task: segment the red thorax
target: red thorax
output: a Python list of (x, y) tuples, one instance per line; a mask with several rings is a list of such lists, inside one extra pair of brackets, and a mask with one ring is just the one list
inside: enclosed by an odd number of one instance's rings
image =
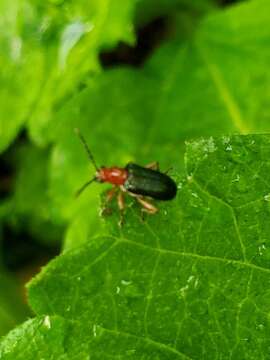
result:
[(103, 167), (99, 169), (97, 176), (97, 180), (101, 182), (108, 182), (114, 185), (123, 185), (125, 182), (127, 178), (128, 174), (126, 169), (117, 167), (103, 168)]

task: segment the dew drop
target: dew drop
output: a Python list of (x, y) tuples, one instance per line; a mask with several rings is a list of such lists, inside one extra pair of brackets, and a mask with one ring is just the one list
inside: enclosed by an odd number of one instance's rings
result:
[(185, 286), (179, 289), (179, 293), (181, 298), (185, 298), (186, 295), (189, 287), (188, 285)]
[(256, 327), (258, 330), (263, 331), (265, 327), (263, 324), (258, 324)]
[(222, 165), (221, 171), (226, 172), (228, 171), (227, 167), (224, 165), (223, 167)]
[(97, 327), (94, 323), (93, 328), (93, 334), (95, 338), (97, 335)]
[(180, 181), (177, 186), (178, 191), (179, 190), (182, 189), (183, 185), (182, 181), (181, 183)]
[(264, 243), (262, 244), (258, 247), (259, 256), (260, 255), (261, 257), (264, 253), (266, 249), (266, 247)]
[(222, 139), (223, 144), (226, 145), (231, 141), (230, 137), (228, 136), (223, 136)]
[(51, 323), (50, 318), (47, 314), (47, 316), (45, 316), (43, 323), (43, 324), (47, 329), (51, 329)]
[(237, 182), (239, 182), (240, 178), (239, 174), (237, 174), (235, 178), (231, 181), (232, 183)]
[(127, 286), (133, 283), (131, 282), (133, 281), (122, 280), (121, 279), (121, 284), (125, 286)]

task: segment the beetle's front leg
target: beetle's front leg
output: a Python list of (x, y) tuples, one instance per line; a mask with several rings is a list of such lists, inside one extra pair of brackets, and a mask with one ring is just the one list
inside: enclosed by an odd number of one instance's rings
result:
[(112, 200), (116, 194), (116, 193), (118, 189), (116, 186), (111, 189), (107, 191), (104, 203), (102, 205), (100, 213), (101, 216), (108, 215), (111, 213), (110, 208), (109, 210), (108, 205)]
[(125, 206), (124, 197), (124, 193), (120, 190), (117, 197), (117, 200), (120, 213), (120, 219), (118, 224), (121, 228), (123, 226), (124, 222), (124, 212)]

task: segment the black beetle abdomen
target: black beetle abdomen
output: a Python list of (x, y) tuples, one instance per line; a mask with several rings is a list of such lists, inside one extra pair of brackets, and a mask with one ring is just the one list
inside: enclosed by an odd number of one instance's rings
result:
[(176, 184), (169, 176), (158, 171), (147, 168), (131, 163), (126, 166), (126, 170), (128, 171), (128, 175), (127, 179), (124, 184), (124, 188), (131, 193), (144, 196), (148, 196), (155, 199), (162, 200), (170, 200), (175, 197), (177, 192), (177, 188)]

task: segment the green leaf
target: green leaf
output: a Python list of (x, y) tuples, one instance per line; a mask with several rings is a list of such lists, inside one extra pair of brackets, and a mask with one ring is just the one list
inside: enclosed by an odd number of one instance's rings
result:
[(128, 42), (132, 45), (135, 41), (132, 21), (136, 0), (123, 1), (120, 7), (118, 2), (114, 0), (101, 0), (88, 2), (82, 1), (77, 2), (63, 3), (61, 6), (55, 5), (54, 13), (51, 12), (51, 4), (48, 3), (43, 9), (43, 19), (47, 17), (54, 23), (58, 24), (61, 18), (61, 23), (55, 35), (55, 28), (49, 28), (56, 38), (54, 46), (51, 52), (51, 63), (49, 67), (46, 71), (46, 82), (39, 97), (38, 103), (32, 115), (29, 123), (30, 133), (34, 139), (41, 144), (48, 141), (48, 126), (54, 111), (64, 102), (75, 93), (79, 91), (80, 87), (84, 87), (88, 81), (91, 81), (94, 74), (99, 71), (99, 64), (98, 55), (101, 49), (113, 47), (120, 41)]
[(166, 45), (156, 53), (147, 65), (145, 71), (158, 79), (157, 106), (155, 110), (156, 121), (150, 140), (157, 138), (166, 118), (167, 125), (162, 133), (163, 138), (171, 139), (175, 133), (185, 139), (192, 137), (230, 133), (249, 133), (269, 130), (269, 120), (270, 114), (266, 105), (269, 101), (269, 75), (266, 69), (270, 59), (270, 51), (267, 45), (270, 39), (270, 30), (268, 24), (270, 20), (270, 5), (268, 1), (260, 0), (245, 3), (223, 11), (216, 12), (204, 18), (195, 32), (192, 29), (190, 41), (183, 46), (177, 39), (172, 43)]
[(27, 0), (10, 2), (6, 0), (2, 0), (0, 6), (1, 14), (0, 25), (1, 33), (0, 40), (1, 56), (0, 64), (1, 68), (0, 111), (0, 151), (4, 150), (14, 138), (23, 125), (28, 124), (31, 135), (36, 142), (43, 144), (48, 140), (46, 131), (53, 112), (56, 107), (87, 81), (89, 74), (99, 70), (98, 55), (101, 49), (111, 47), (121, 40), (130, 43), (134, 43), (132, 18), (136, 0), (123, 1), (120, 7), (118, 1), (104, 0), (88, 2), (83, 1), (56, 3), (48, 1), (41, 3)]
[[(42, 360), (52, 359), (65, 360), (69, 359), (67, 355), (65, 355), (65, 349), (64, 345), (65, 333), (67, 326), (64, 320), (58, 317), (49, 318), (47, 317), (40, 318), (29, 320), (19, 327), (8, 334), (8, 336), (3, 340), (2, 344), (5, 348), (0, 348), (0, 357), (3, 359), (7, 359), (11, 360), (14, 359), (14, 344), (16, 344), (17, 353), (16, 355), (16, 359), (36, 359), (40, 358), (42, 352)], [(47, 347), (49, 343), (51, 345)]]
[(0, 11), (1, 15), (0, 22), (0, 80), (1, 84), (0, 91), (0, 151), (2, 152), (16, 136), (19, 131), (27, 120), (35, 104), (37, 95), (39, 91), (43, 76), (42, 67), (42, 54), (38, 51), (33, 33), (33, 28), (35, 25), (36, 13), (26, 1), (15, 0), (11, 2), (7, 0), (1, 0), (0, 5)]
[[(86, 354), (94, 359), (112, 359), (116, 356), (127, 359), (200, 359), (204, 358), (259, 359), (267, 357), (269, 345), (269, 287), (270, 275), (269, 262), (270, 250), (269, 231), (270, 135), (238, 136), (202, 139), (187, 144), (186, 163), (186, 175), (178, 184), (178, 194), (176, 200), (158, 205), (161, 212), (142, 221), (139, 208), (134, 202), (128, 211), (128, 220), (122, 229), (118, 228), (116, 213), (111, 223), (111, 236), (98, 237), (82, 247), (65, 253), (49, 264), (29, 285), (29, 300), (37, 315), (45, 315), (47, 327), (46, 355), (41, 344), (41, 355), (50, 358), (58, 351), (61, 355), (62, 348), (57, 344), (65, 334), (65, 355), (69, 354), (69, 359), (86, 358)], [(21, 335), (12, 348), (3, 342), (0, 351), (3, 359), (19, 359), (27, 354), (27, 358), (35, 359), (37, 349), (22, 351), (22, 344), (33, 340), (33, 333), (29, 334), (22, 328), (17, 330)], [(52, 316), (60, 316), (70, 328), (58, 336), (50, 336)], [(36, 335), (39, 345), (40, 331)]]

